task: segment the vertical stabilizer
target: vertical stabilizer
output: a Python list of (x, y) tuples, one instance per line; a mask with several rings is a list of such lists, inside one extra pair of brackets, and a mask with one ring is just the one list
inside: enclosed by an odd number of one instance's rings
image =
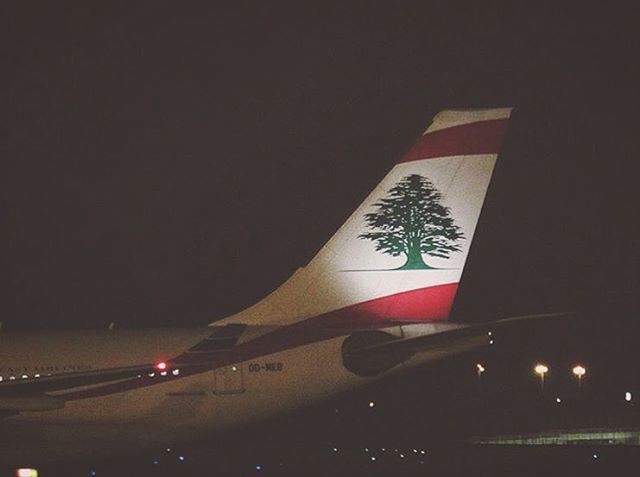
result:
[(414, 146), (400, 160), (306, 267), (299, 270), (281, 287), (256, 305), (223, 321), (259, 324), (290, 324), (320, 315), (351, 321), (364, 326), (389, 321), (429, 322), (447, 320), (468, 254), (490, 179), (511, 112), (510, 108), (463, 111), (450, 110), (439, 113)]

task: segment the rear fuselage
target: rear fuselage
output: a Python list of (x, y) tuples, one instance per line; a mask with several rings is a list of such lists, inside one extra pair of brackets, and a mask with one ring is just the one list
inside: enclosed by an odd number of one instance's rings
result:
[[(3, 419), (0, 457), (12, 463), (29, 463), (33, 459), (71, 459), (78, 456), (137, 451), (175, 443), (250, 423), (309, 405), (420, 362), (418, 357), (374, 378), (362, 378), (344, 368), (342, 356), (342, 345), (348, 333), (340, 336), (235, 362), (226, 361), (224, 367), (213, 364), (208, 370), (189, 375), (178, 367), (113, 383), (87, 386), (51, 393), (66, 400), (63, 408), (49, 411), (24, 412)], [(169, 359), (180, 354), (212, 332), (207, 328), (165, 329), (67, 332), (45, 334), (5, 333), (0, 338), (0, 375), (4, 378), (51, 374), (129, 366)], [(451, 325), (423, 324), (423, 334), (437, 332)], [(398, 335), (402, 334), (401, 326), (385, 331)]]

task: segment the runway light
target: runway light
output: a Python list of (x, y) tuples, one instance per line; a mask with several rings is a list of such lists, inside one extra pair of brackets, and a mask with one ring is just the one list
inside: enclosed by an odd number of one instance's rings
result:
[(632, 396), (631, 392), (626, 392), (625, 395), (625, 401), (630, 402), (631, 402), (632, 398)]
[(371, 401), (370, 401), (368, 405), (369, 407), (370, 408), (376, 407), (375, 406), (375, 402)]
[(335, 446), (332, 450), (334, 451), (332, 452), (336, 452), (337, 454), (338, 450)]
[(562, 398), (557, 397), (556, 399), (556, 403), (558, 403), (558, 404), (562, 402), (561, 399)]
[(255, 466), (255, 470), (257, 471), (261, 471), (262, 470), (262, 466), (258, 464), (258, 465)]
[(36, 477), (38, 476), (38, 472), (36, 469), (30, 468), (18, 468), (20, 469), (16, 469), (16, 477)]
[(371, 461), (376, 461), (376, 457), (372, 456), (371, 459)]
[(183, 462), (185, 461), (185, 457), (182, 455), (181, 455), (178, 457), (179, 461)]
[(592, 457), (594, 459), (598, 459), (598, 454), (593, 454)]

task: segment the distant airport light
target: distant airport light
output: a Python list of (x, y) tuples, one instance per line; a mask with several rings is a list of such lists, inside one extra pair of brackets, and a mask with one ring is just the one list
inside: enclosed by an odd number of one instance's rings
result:
[(632, 401), (632, 396), (631, 392), (626, 392), (625, 395), (625, 401), (630, 402)]
[(485, 371), (485, 367), (480, 363), (477, 363), (476, 365), (476, 369), (478, 380), (478, 385), (481, 389), (482, 385), (482, 375)]
[(368, 405), (370, 407), (368, 408), (372, 408), (375, 407), (375, 403), (374, 401), (370, 401)]
[(16, 477), (36, 477), (38, 476), (38, 472), (36, 469), (30, 468), (20, 468), (16, 469)]
[(174, 376), (178, 376), (180, 374), (180, 370), (178, 369), (174, 369), (173, 371), (172, 369), (172, 373)]
[(185, 461), (185, 457), (183, 455), (179, 455), (181, 456), (178, 456), (178, 458), (180, 462), (184, 462)]
[(579, 378), (579, 379), (586, 374), (586, 368), (581, 365), (576, 365), (573, 369), (573, 374)]
[(545, 377), (549, 370), (548, 366), (542, 363), (537, 363), (534, 367), (534, 371), (540, 378), (541, 386), (541, 390), (544, 391), (544, 387)]
[(562, 402), (561, 399), (562, 398), (556, 397), (556, 403), (560, 404)]
[(573, 367), (572, 371), (573, 373), (576, 377), (578, 382), (578, 387), (580, 391), (582, 387), (582, 379), (585, 374), (586, 376), (586, 368), (581, 365), (577, 365)]
[(262, 470), (262, 466), (259, 464), (255, 466), (255, 470), (257, 471), (261, 471)]
[(544, 376), (547, 372), (548, 374), (549, 369), (547, 366), (541, 363), (539, 363), (535, 365), (534, 369), (535, 373), (541, 376)]
[(165, 371), (168, 367), (168, 363), (165, 361), (158, 361), (160, 362), (156, 362), (153, 366), (156, 370), (161, 371)]

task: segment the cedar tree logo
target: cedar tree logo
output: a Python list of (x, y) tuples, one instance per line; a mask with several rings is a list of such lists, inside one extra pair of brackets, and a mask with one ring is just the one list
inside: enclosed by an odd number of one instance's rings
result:
[(394, 256), (405, 255), (406, 261), (398, 270), (417, 269), (433, 269), (423, 261), (423, 255), (447, 259), (451, 253), (461, 251), (458, 242), (465, 237), (450, 215), (450, 209), (441, 204), (442, 195), (426, 177), (417, 174), (413, 174), (405, 177), (388, 191), (388, 196), (375, 203), (376, 211), (365, 215), (367, 226), (371, 231), (358, 236), (358, 238), (376, 242), (376, 250)]

